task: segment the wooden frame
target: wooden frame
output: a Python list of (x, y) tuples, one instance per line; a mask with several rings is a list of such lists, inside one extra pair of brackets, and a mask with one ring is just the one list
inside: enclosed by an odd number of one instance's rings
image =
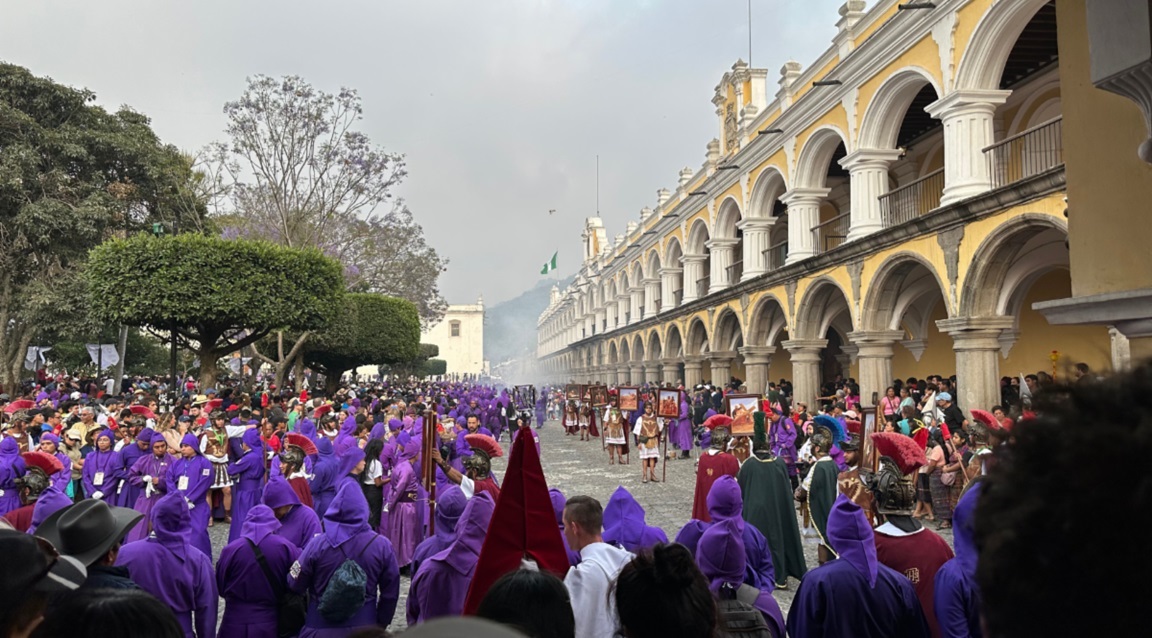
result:
[(601, 385), (589, 386), (589, 393), (591, 405), (594, 407), (604, 407), (608, 405), (608, 390), (606, 386)]
[(623, 412), (633, 412), (639, 410), (640, 391), (638, 387), (625, 386), (618, 388), (618, 408)]
[(660, 389), (658, 392), (657, 411), (656, 413), (658, 417), (675, 419), (679, 418), (680, 412), (680, 394), (679, 390)]
[(581, 386), (574, 384), (567, 384), (565, 387), (565, 401), (573, 401), (580, 402), (582, 393), (581, 390)]
[(761, 409), (761, 394), (729, 394), (725, 399), (725, 413), (732, 418), (731, 432), (732, 436), (751, 436), (754, 431), (753, 413)]

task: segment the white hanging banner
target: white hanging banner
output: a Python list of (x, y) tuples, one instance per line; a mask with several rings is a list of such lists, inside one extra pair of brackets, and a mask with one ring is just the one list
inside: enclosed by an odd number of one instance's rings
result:
[(26, 356), (24, 365), (25, 369), (32, 370), (37, 370), (44, 367), (46, 360), (45, 354), (52, 349), (51, 347), (33, 346), (29, 346), (26, 352)]
[(116, 344), (86, 344), (86, 348), (93, 364), (102, 365), (104, 370), (116, 366), (119, 361), (119, 354), (117, 350)]

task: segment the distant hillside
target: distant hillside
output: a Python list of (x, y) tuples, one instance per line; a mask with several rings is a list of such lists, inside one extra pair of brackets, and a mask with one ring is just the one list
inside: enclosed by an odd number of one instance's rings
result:
[(572, 282), (572, 278), (557, 281), (549, 279), (539, 281), (537, 285), (512, 299), (486, 308), (484, 343), (484, 357), (494, 366), (504, 361), (511, 359), (534, 355), (536, 344), (536, 323), (540, 315), (548, 306), (551, 287), (558, 282), (561, 291)]

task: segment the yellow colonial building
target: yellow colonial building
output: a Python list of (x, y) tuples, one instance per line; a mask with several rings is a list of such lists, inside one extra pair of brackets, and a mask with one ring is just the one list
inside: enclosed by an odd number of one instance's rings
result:
[[(609, 384), (744, 379), (752, 392), (763, 392), (768, 379), (792, 379), (797, 399), (812, 400), (822, 382), (837, 374), (858, 378), (864, 398), (883, 391), (895, 377), (957, 374), (961, 406), (986, 408), (999, 402), (1000, 377), (1045, 370), (1063, 374), (1071, 364), (1085, 362), (1096, 371), (1127, 366), (1129, 342), (1116, 320), (1088, 320), (1073, 295), (1074, 263), (1088, 273), (1113, 255), (1070, 254), (1069, 210), (1091, 214), (1087, 202), (1069, 204), (1064, 138), (1066, 97), (1099, 93), (1107, 104), (1076, 112), (1081, 132), (1105, 123), (1120, 154), (1122, 182), (1103, 174), (1114, 204), (1139, 201), (1144, 218), (1134, 243), (1145, 242), (1152, 172), (1136, 155), (1143, 118), (1135, 104), (1094, 87), (1089, 79), (1085, 0), (941, 0), (922, 2), (848, 0), (839, 11), (838, 33), (828, 51), (808, 66), (788, 61), (775, 78), (738, 60), (714, 90), (718, 136), (707, 143), (704, 165), (682, 170), (675, 188), (657, 190), (657, 202), (610, 239), (599, 217), (586, 220), (583, 265), (570, 288), (554, 291), (538, 325), (538, 360), (548, 381), (601, 381)], [(1152, 278), (1152, 249), (1129, 247), (1130, 279)], [(1142, 287), (1118, 274), (1086, 293)], [(1034, 306), (1065, 308), (1064, 320), (1050, 323)], [(1084, 167), (1083, 181), (1109, 169), (1106, 163)], [(1100, 251), (1102, 242), (1087, 242), (1085, 251)]]

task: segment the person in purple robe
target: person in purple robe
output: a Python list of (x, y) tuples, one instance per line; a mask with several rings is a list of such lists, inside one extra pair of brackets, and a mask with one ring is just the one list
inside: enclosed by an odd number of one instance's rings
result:
[(550, 488), (549, 491), (550, 500), (554, 510), (557, 524), (560, 530), (566, 553), (569, 560), (569, 564), (573, 567), (580, 563), (581, 559), (579, 552), (572, 550), (565, 535), (563, 533), (563, 514), (567, 500), (562, 491), (556, 488)]
[(848, 636), (867, 638), (927, 638), (931, 633), (912, 583), (902, 574), (878, 562), (873, 531), (860, 506), (841, 494), (837, 498), (828, 517), (827, 532), (829, 543), (839, 557), (807, 572), (800, 584), (787, 617), (787, 633), (794, 638), (816, 638)]
[(980, 615), (981, 597), (976, 575), (978, 553), (975, 541), (975, 511), (982, 488), (981, 484), (977, 482), (960, 499), (953, 513), (954, 558), (944, 563), (936, 573), (934, 581), (934, 608), (941, 637), (946, 638), (979, 638), (983, 635)]
[(118, 453), (113, 450), (114, 441), (112, 431), (106, 429), (97, 434), (95, 441), (96, 449), (86, 457), (82, 473), (82, 479), (85, 495), (89, 498), (102, 500), (111, 505), (115, 504), (116, 489), (124, 475), (122, 468), (122, 462)]
[[(269, 477), (282, 476), (283, 474), (281, 467), (282, 463), (279, 453), (272, 457), (269, 469)], [(314, 464), (313, 456), (305, 455), (303, 462), (303, 471), (305, 475), (312, 476)]]
[(768, 442), (774, 455), (784, 460), (789, 477), (793, 484), (793, 489), (798, 486), (796, 461), (797, 457), (797, 449), (795, 444), (798, 429), (790, 417), (784, 417), (778, 409), (772, 408), (767, 417), (771, 422), (768, 434)]
[(149, 525), (138, 525), (133, 528), (125, 539), (126, 544), (146, 538), (151, 530), (152, 518), (150, 514), (153, 507), (167, 492), (166, 473), (175, 459), (167, 452), (167, 441), (160, 432), (153, 432), (151, 439), (151, 454), (140, 457), (130, 470), (129, 481), (141, 490), (133, 508), (144, 515)]
[(540, 429), (546, 420), (547, 416), (547, 400), (545, 395), (541, 394), (536, 401), (534, 407), (536, 422), (537, 424), (535, 428)]
[(680, 451), (680, 459), (689, 459), (693, 446), (693, 432), (690, 414), (690, 407), (685, 396), (681, 395), (679, 418), (672, 424), (671, 435), (671, 441), (676, 448)]
[(264, 488), (261, 502), (273, 511), (280, 524), (275, 533), (289, 541), (299, 549), (303, 549), (307, 542), (322, 531), (320, 521), (313, 509), (302, 504), (299, 497), (285, 478), (281, 476), (271, 478)]
[(27, 533), (33, 534), (39, 525), (49, 518), (52, 514), (73, 504), (73, 500), (62, 490), (54, 484), (50, 484), (38, 497), (33, 508), (32, 518)]
[(658, 527), (648, 526), (645, 522), (645, 511), (626, 488), (620, 485), (610, 498), (603, 511), (603, 528), (602, 537), (604, 542), (621, 548), (635, 554), (658, 543), (668, 543), (667, 535)]
[(420, 439), (412, 438), (405, 447), (401, 459), (392, 470), (392, 489), (385, 503), (384, 512), (388, 519), (388, 537), (395, 551), (397, 563), (401, 569), (409, 566), (417, 546), (423, 539), (423, 525), (417, 508), (421, 487), (413, 465), (419, 456), (420, 448)]
[(315, 422), (310, 417), (304, 417), (298, 423), (295, 431), (307, 437), (315, 442), (318, 442), (318, 436)]
[[(238, 539), (230, 543), (222, 550), (216, 569), (216, 586), (226, 605), (216, 638), (278, 638), (277, 624), (279, 599), (286, 587), (289, 570), (300, 554), (301, 549), (276, 533), (281, 525), (270, 507), (258, 505), (249, 510)], [(263, 565), (257, 555), (257, 550), (263, 559)]]
[(362, 473), (365, 465), (365, 455), (363, 450), (353, 445), (337, 454), (337, 474), (336, 491), (344, 483), (351, 483), (359, 489), (360, 481), (359, 475)]
[(23, 459), (20, 454), (19, 445), (14, 438), (3, 435), (0, 439), (0, 517), (21, 507), (20, 490), (16, 482), (20, 478), (26, 473), (26, 467)]
[(236, 481), (232, 488), (233, 494), (232, 514), (233, 522), (229, 531), (229, 543), (239, 538), (242, 526), (239, 522), (245, 520), (248, 510), (257, 505), (260, 499), (265, 472), (263, 442), (257, 429), (247, 429), (242, 436), (244, 454), (238, 460), (228, 465), (227, 473)]
[(681, 529), (677, 534), (674, 540), (675, 543), (683, 545), (695, 556), (699, 541), (705, 531), (710, 527), (710, 523), (706, 523), (696, 519), (690, 519)]
[[(360, 488), (350, 483), (343, 483), (331, 503), (324, 518), (324, 532), (310, 540), (289, 570), (287, 582), (290, 589), (299, 594), (309, 593), (309, 606), (305, 624), (299, 638), (343, 638), (357, 628), (375, 625), (386, 628), (393, 618), (399, 598), (400, 575), (392, 546), (388, 539), (374, 532), (368, 524), (368, 504)], [(335, 623), (326, 620), (318, 608), (321, 597), (329, 581), (339, 566), (349, 559), (355, 561), (366, 573), (364, 603), (360, 610), (345, 622)]]
[(117, 453), (120, 459), (120, 473), (121, 479), (116, 489), (116, 500), (115, 505), (123, 507), (134, 508), (136, 502), (143, 490), (132, 482), (130, 478), (131, 470), (139, 459), (148, 453), (151, 443), (153, 431), (146, 428), (141, 430), (134, 440), (126, 441)]
[(734, 520), (741, 533), (743, 543), (747, 552), (747, 563), (746, 582), (751, 586), (771, 591), (775, 586), (775, 573), (770, 550), (766, 539), (757, 527), (746, 524), (742, 517), (743, 509), (743, 500), (738, 481), (734, 477), (724, 476), (716, 480), (709, 492), (706, 502), (713, 523), (725, 520)]
[(194, 434), (186, 433), (181, 441), (180, 454), (168, 469), (166, 479), (168, 493), (180, 493), (185, 499), (190, 515), (191, 542), (208, 557), (214, 556), (207, 527), (212, 514), (206, 497), (213, 482), (214, 469), (211, 462), (201, 454), (198, 439)]
[(457, 525), (456, 538), (448, 548), (426, 560), (413, 577), (407, 601), (407, 621), (410, 626), (436, 618), (462, 614), (471, 581), (495, 506), (494, 502), (489, 494), (481, 492), (469, 499)]
[(714, 523), (700, 538), (695, 556), (698, 567), (709, 581), (709, 588), (718, 601), (735, 599), (742, 586), (756, 592), (753, 606), (760, 611), (775, 636), (785, 637), (785, 621), (779, 606), (773, 597), (771, 589), (756, 588), (743, 582), (746, 571), (747, 553), (735, 518)]
[(187, 638), (209, 638), (215, 635), (218, 598), (211, 558), (187, 542), (190, 520), (187, 504), (182, 495), (173, 492), (160, 498), (150, 511), (151, 525), (154, 533), (144, 541), (125, 544), (120, 550), (115, 565), (127, 568), (131, 580), (163, 602), (175, 613)]
[(416, 575), (422, 562), (447, 548), (456, 538), (455, 529), (468, 501), (462, 490), (456, 485), (451, 485), (443, 490), (437, 492), (434, 533), (422, 541), (415, 549), (411, 563), (411, 573)]
[(318, 452), (313, 475), (310, 484), (313, 496), (313, 508), (318, 517), (322, 519), (330, 502), (335, 496), (338, 473), (338, 465), (331, 441), (324, 436), (316, 444)]
[[(53, 456), (59, 460), (63, 466), (63, 470), (55, 473), (50, 478), (51, 484), (56, 487), (63, 493), (67, 492), (68, 485), (71, 481), (72, 463), (71, 458), (66, 454), (60, 450), (59, 441), (59, 437), (49, 431), (40, 436), (39, 451), (46, 453)], [(79, 499), (84, 495), (77, 495)]]

